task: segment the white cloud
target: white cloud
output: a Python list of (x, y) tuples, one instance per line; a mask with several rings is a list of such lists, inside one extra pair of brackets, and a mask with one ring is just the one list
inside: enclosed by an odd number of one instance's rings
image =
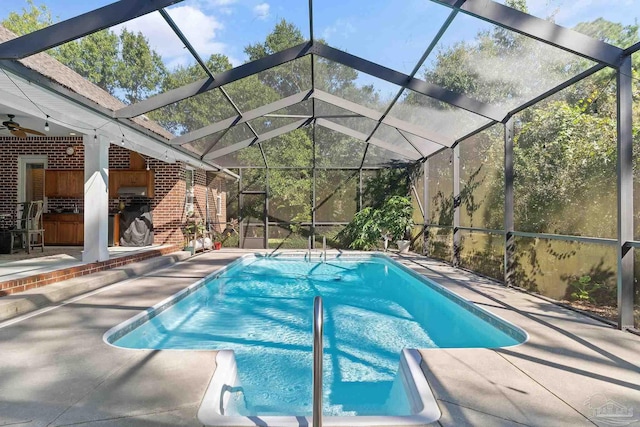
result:
[(257, 18), (263, 20), (267, 19), (269, 17), (270, 9), (270, 4), (266, 3), (260, 3), (253, 8), (253, 11)]
[(326, 41), (337, 35), (340, 39), (341, 38), (345, 39), (356, 32), (355, 28), (350, 22), (338, 19), (334, 24), (326, 28), (322, 32), (322, 36)]
[(637, 16), (637, 0), (616, 0), (613, 8), (611, 0), (530, 0), (527, 2), (530, 13), (541, 18), (552, 18), (557, 23), (564, 26), (571, 27), (580, 22), (593, 20), (599, 17), (603, 17), (608, 20), (616, 22), (620, 22), (627, 25), (634, 24), (634, 20)]
[(238, 2), (238, 0), (191, 0), (190, 5), (194, 5), (196, 8), (221, 15), (230, 15), (234, 13), (234, 9)]
[[(112, 28), (118, 35), (125, 26), (129, 31), (140, 32), (149, 40), (151, 48), (163, 57), (166, 65), (171, 68), (193, 62), (190, 54), (176, 35), (170, 29), (159, 13), (152, 13)], [(168, 10), (169, 14), (179, 27), (201, 57), (205, 58), (214, 53), (224, 53), (226, 45), (215, 40), (217, 31), (223, 29), (223, 24), (213, 16), (207, 15), (200, 10), (192, 6), (180, 6)], [(217, 0), (221, 2), (230, 0)]]

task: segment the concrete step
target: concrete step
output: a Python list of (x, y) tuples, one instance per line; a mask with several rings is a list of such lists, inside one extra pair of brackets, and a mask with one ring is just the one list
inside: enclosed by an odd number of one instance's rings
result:
[(0, 321), (4, 321), (30, 312), (109, 285), (162, 268), (175, 264), (190, 257), (190, 253), (185, 251), (180, 251), (155, 257), (87, 275), (82, 276), (0, 298)]

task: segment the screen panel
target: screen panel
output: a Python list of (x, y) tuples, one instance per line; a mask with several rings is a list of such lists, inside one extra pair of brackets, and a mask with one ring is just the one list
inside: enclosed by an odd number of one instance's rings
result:
[(495, 229), (504, 229), (504, 125), (498, 124), (482, 132), (462, 141), (459, 145), (460, 155), (460, 189), (461, 193), (460, 226)]
[(515, 274), (518, 279), (518, 286), (606, 318), (617, 322), (616, 250), (615, 246), (576, 242), (559, 241), (540, 238), (536, 239), (516, 237), (515, 242)]
[(515, 116), (516, 129), (514, 137), (514, 209), (516, 230), (522, 231), (613, 238), (617, 237), (617, 180), (616, 176), (617, 148), (615, 72), (604, 70), (590, 77)]
[(307, 249), (309, 236), (311, 235), (311, 227), (307, 226), (302, 226), (295, 224), (269, 224), (269, 232), (268, 249)]
[(429, 170), (429, 179), (428, 184), (429, 188), (430, 206), (429, 210), (430, 224), (453, 226), (453, 177), (452, 150), (446, 150), (432, 157), (428, 160)]
[(311, 222), (312, 200), (312, 181), (313, 177), (311, 169), (269, 169), (269, 222), (292, 223)]
[[(578, 2), (566, 0), (549, 0), (542, 2), (528, 2), (523, 11), (539, 18), (552, 21), (561, 26), (572, 29), (586, 35), (609, 43), (624, 49), (639, 41), (637, 31), (630, 30), (640, 19), (640, 11), (638, 0), (616, 2), (614, 7), (607, 1)], [(507, 0), (495, 0), (500, 3), (505, 4)]]
[(357, 211), (358, 205), (359, 181), (359, 174), (358, 170), (318, 170), (316, 173), (316, 215), (315, 217), (317, 222), (348, 222), (352, 220)]
[[(331, 46), (345, 50), (352, 54), (407, 74), (411, 72), (450, 12), (450, 9), (429, 1), (414, 2), (400, 8), (396, 3), (383, 0), (371, 0), (366, 3), (366, 13), (363, 13), (362, 2), (358, 0), (341, 1), (339, 9), (330, 0), (314, 0), (314, 25), (321, 38)], [(393, 29), (393, 31), (382, 31), (386, 28)], [(352, 41), (358, 39), (358, 44)]]
[(287, 167), (304, 167), (308, 168), (313, 166), (313, 152), (311, 130), (310, 128), (301, 128), (268, 140), (262, 143), (267, 163), (270, 168)]
[(426, 131), (431, 131), (452, 139), (457, 139), (462, 137), (474, 130), (483, 126), (492, 120), (457, 107), (455, 107), (422, 94), (409, 90), (405, 90), (402, 97), (393, 107), (389, 113), (389, 116), (406, 121), (421, 127)]
[(460, 230), (461, 243), (460, 252), (460, 265), (473, 271), (495, 279), (502, 282), (504, 279), (504, 236), (501, 234), (491, 234), (464, 230)]
[(393, 84), (366, 74), (328, 59), (322, 58), (315, 54), (315, 80), (314, 84), (315, 88), (358, 104), (368, 107), (381, 113), (385, 111), (396, 93), (400, 90), (399, 86)]
[(350, 168), (357, 168), (361, 165), (364, 155), (366, 143), (360, 140), (321, 126), (316, 126), (315, 131), (315, 155), (316, 167), (339, 168), (339, 167)]
[(510, 110), (530, 100), (587, 69), (592, 67), (595, 63), (561, 49), (494, 25), (461, 12), (456, 17), (435, 48), (436, 55), (430, 57), (417, 75), (423, 79), (458, 93), (464, 93), (475, 99)]
[(415, 162), (415, 159), (411, 159), (398, 153), (378, 147), (372, 144), (368, 144), (368, 148), (365, 156), (364, 167), (404, 167)]
[[(218, 0), (220, 1), (189, 2), (179, 3), (168, 8), (169, 12), (173, 16), (183, 33), (190, 39), (196, 50), (204, 59), (213, 54), (222, 54), (228, 57), (231, 63), (235, 66), (254, 59), (281, 51), (307, 41), (309, 37), (309, 16), (308, 3), (294, 0), (280, 0), (276, 2), (242, 2), (230, 0)], [(285, 33), (289, 36), (274, 40), (274, 33)], [(238, 31), (243, 28), (251, 31)], [(271, 34), (271, 40), (266, 39)]]

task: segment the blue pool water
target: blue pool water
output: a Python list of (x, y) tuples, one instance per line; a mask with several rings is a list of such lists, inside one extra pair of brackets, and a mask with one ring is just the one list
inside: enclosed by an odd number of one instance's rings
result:
[(242, 260), (177, 303), (115, 341), (114, 345), (129, 348), (160, 349), (231, 349), (235, 351), (242, 394), (237, 395), (237, 415), (311, 415), (312, 325), (313, 296), (323, 296), (325, 313), (324, 358), (324, 415), (410, 415), (406, 397), (395, 395), (398, 388), (397, 373), (401, 349), (406, 348), (441, 348), (500, 347), (518, 344), (524, 340), (524, 334), (485, 313), (478, 317), (437, 286), (419, 279), (382, 257), (330, 260), (326, 263), (308, 262), (299, 258), (250, 258)]

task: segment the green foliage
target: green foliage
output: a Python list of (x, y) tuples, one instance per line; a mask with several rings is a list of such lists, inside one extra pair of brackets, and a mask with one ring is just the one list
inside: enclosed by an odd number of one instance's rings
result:
[(124, 29), (120, 35), (120, 57), (116, 67), (118, 86), (125, 91), (125, 100), (130, 103), (135, 103), (157, 92), (166, 73), (166, 70), (160, 56), (150, 48), (147, 38), (141, 33), (135, 34)]
[[(232, 107), (223, 97), (218, 90), (207, 92), (167, 106), (155, 111), (148, 113), (149, 117), (157, 122), (174, 134), (183, 134), (201, 128), (218, 120), (230, 117), (235, 113)], [(165, 92), (193, 82), (206, 76), (203, 69), (197, 64), (186, 67), (180, 66), (166, 75), (161, 84), (161, 92)], [(215, 74), (233, 68), (226, 55), (211, 55), (207, 61), (207, 65)], [(210, 139), (194, 141), (194, 148), (204, 150)]]
[(414, 225), (413, 214), (413, 206), (409, 196), (411, 184), (421, 167), (417, 165), (406, 168), (378, 170), (373, 175), (368, 177), (363, 192), (363, 202), (366, 207), (357, 212), (351, 222), (337, 234), (336, 238), (343, 247), (362, 250), (370, 250), (377, 247), (379, 240), (386, 236), (390, 239), (399, 239), (404, 238)]
[(187, 222), (183, 229), (183, 233), (187, 235), (192, 235), (197, 232), (197, 236), (201, 236), (206, 230), (206, 226), (203, 218), (198, 220), (194, 220)]
[(21, 13), (15, 12), (10, 12), (5, 20), (2, 21), (2, 25), (6, 28), (18, 35), (24, 35), (49, 26), (55, 23), (47, 6), (44, 4), (36, 6), (33, 0), (27, 0), (27, 7), (23, 7)]
[[(274, 169), (269, 171), (269, 195), (271, 204), (270, 209), (271, 220), (282, 222), (307, 222), (311, 220), (312, 171), (308, 169), (289, 170), (285, 169)], [(311, 143), (305, 136), (305, 141), (299, 142), (302, 144)]]
[(376, 247), (382, 236), (381, 211), (370, 207), (365, 207), (357, 213), (351, 221), (337, 236), (338, 239), (343, 246), (358, 250), (370, 250)]
[(632, 45), (638, 41), (638, 24), (626, 26), (619, 23), (612, 22), (602, 18), (598, 18), (592, 21), (579, 23), (573, 28), (577, 31), (610, 44), (622, 47), (627, 47)]
[(410, 193), (410, 187), (420, 170), (420, 165), (414, 165), (403, 168), (389, 169), (380, 169), (373, 172), (374, 175), (368, 178), (364, 184), (363, 193), (363, 204), (366, 206), (371, 206), (375, 208), (380, 208), (390, 196), (408, 196)]
[(386, 237), (392, 240), (396, 240), (404, 238), (414, 225), (412, 204), (410, 198), (401, 196), (392, 196), (384, 201), (378, 208), (366, 207), (357, 213), (352, 220), (337, 236), (340, 242), (351, 249), (364, 250), (370, 250), (376, 247), (381, 238)]
[[(580, 215), (562, 216), (562, 211), (574, 200), (588, 200), (588, 196), (609, 194), (615, 189), (616, 129), (615, 118), (599, 115), (585, 114), (581, 106), (573, 106), (561, 101), (548, 103), (544, 108), (534, 108), (529, 111), (520, 131), (516, 136), (514, 152), (516, 169), (515, 191), (519, 196), (515, 203), (516, 216), (523, 219), (523, 229), (547, 232), (559, 230), (566, 234), (578, 231), (583, 219)], [(614, 222), (615, 211), (610, 211), (600, 224), (601, 230), (596, 235), (612, 236), (615, 232), (611, 227)]]
[(118, 57), (120, 39), (114, 32), (103, 30), (78, 40), (64, 44), (51, 52), (54, 57), (87, 79), (111, 94), (115, 93), (116, 89), (122, 85), (119, 81), (119, 61)]
[[(158, 92), (167, 72), (160, 56), (150, 48), (147, 38), (141, 33), (136, 34), (125, 29), (119, 35), (110, 30), (103, 30), (86, 36), (80, 39), (66, 43), (46, 52), (104, 90), (128, 103), (136, 102)], [(32, 0), (27, 0), (28, 7), (22, 9), (22, 13), (12, 12), (0, 24), (19, 35), (27, 34), (55, 23), (46, 5), (36, 6)]]
[(595, 302), (593, 297), (593, 293), (604, 286), (603, 284), (592, 282), (592, 278), (589, 276), (581, 276), (578, 280), (571, 283), (570, 286), (576, 290), (570, 296), (575, 300), (586, 301), (591, 302)]
[(228, 236), (222, 238), (221, 243), (222, 243), (222, 247), (229, 248), (238, 248), (239, 246), (239, 236), (237, 233), (232, 235)]
[(383, 230), (389, 233), (393, 240), (408, 239), (410, 231), (414, 224), (413, 215), (413, 206), (410, 198), (396, 195), (386, 200), (381, 209), (381, 214), (380, 221)]
[(244, 51), (248, 56), (250, 61), (258, 59), (294, 46), (306, 41), (298, 27), (282, 18), (276, 25), (274, 29), (266, 38), (265, 43), (258, 43), (245, 47)]

